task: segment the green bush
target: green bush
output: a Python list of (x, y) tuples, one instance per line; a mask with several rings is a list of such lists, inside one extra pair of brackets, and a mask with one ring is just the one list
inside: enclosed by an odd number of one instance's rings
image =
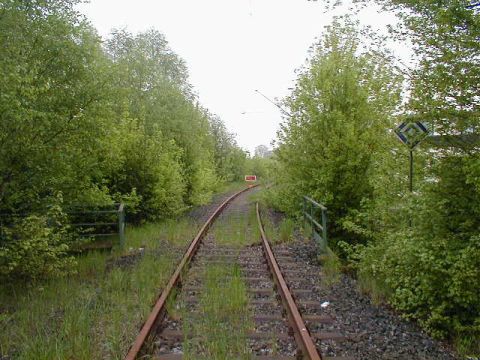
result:
[(411, 231), (395, 232), (368, 247), (362, 247), (358, 267), (360, 280), (364, 282), (373, 282), (377, 289), (381, 290), (392, 305), (403, 312), (406, 317), (417, 319), (431, 333), (437, 337), (442, 338), (453, 335), (480, 337), (480, 282), (480, 236), (474, 236), (459, 249), (455, 239), (446, 237), (433, 239), (419, 236)]
[(4, 228), (3, 242), (0, 246), (0, 277), (12, 279), (13, 278), (30, 280), (43, 279), (54, 276), (65, 275), (73, 270), (75, 262), (73, 258), (67, 254), (69, 248), (68, 244), (71, 240), (66, 223), (66, 218), (59, 206), (54, 206), (44, 215), (31, 215), (19, 221), (11, 227)]

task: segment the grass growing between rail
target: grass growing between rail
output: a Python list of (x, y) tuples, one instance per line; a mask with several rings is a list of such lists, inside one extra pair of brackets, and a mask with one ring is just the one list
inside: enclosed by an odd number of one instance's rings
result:
[(241, 272), (237, 264), (224, 264), (207, 266), (203, 274), (204, 286), (200, 301), (200, 307), (197, 316), (184, 315), (184, 331), (185, 335), (184, 350), (184, 359), (189, 360), (203, 359), (208, 360), (243, 359), (247, 360), (251, 357), (247, 340), (247, 332), (253, 327), (250, 312), (248, 308), (248, 297), (246, 285), (241, 278)]
[(235, 211), (230, 213), (226, 216), (218, 219), (213, 228), (213, 233), (217, 243), (221, 245), (225, 245), (238, 247), (242, 247), (258, 243), (260, 242), (260, 233), (258, 228), (255, 210), (254, 206), (252, 205), (248, 207), (248, 211)]
[(113, 256), (105, 253), (90, 253), (78, 258), (77, 274), (45, 283), (19, 287), (0, 286), (0, 358), (4, 357), (16, 359), (122, 359), (138, 332), (139, 327), (149, 313), (159, 291), (168, 279), (182, 254), (186, 244), (191, 240), (197, 227), (185, 220), (145, 225), (141, 227), (128, 229), (127, 236), (128, 246), (136, 249), (143, 247), (143, 251), (135, 250), (124, 256), (118, 249)]

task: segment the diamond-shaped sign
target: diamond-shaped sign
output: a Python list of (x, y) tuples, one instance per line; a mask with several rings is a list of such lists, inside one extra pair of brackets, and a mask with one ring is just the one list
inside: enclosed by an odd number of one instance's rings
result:
[(418, 121), (416, 122), (403, 122), (394, 130), (399, 139), (406, 145), (412, 149), (420, 143), (424, 138), (428, 136), (429, 131), (424, 123)]

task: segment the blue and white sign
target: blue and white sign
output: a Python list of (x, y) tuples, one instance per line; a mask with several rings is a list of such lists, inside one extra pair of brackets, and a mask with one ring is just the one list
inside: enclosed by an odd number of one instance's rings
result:
[(429, 135), (429, 131), (427, 127), (424, 123), (419, 121), (415, 122), (403, 122), (394, 130), (399, 139), (412, 150), (415, 147), (425, 138)]

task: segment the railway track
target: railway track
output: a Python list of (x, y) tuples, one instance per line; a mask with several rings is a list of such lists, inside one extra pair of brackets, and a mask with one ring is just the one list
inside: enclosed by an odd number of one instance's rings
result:
[[(311, 285), (306, 280), (305, 267), (298, 263), (286, 249), (273, 251), (262, 225), (260, 209), (248, 201), (248, 194), (246, 189), (235, 194), (218, 207), (193, 240), (169, 282), (163, 291), (125, 359), (129, 360), (140, 359), (172, 360), (191, 359), (235, 359), (292, 360), (296, 359), (327, 360), (354, 360), (349, 357), (329, 357), (321, 354), (323, 342), (342, 341), (346, 338), (338, 332), (319, 331), (323, 324), (331, 324), (336, 320), (322, 314), (321, 303), (313, 298)], [(261, 245), (257, 244), (261, 237)]]

